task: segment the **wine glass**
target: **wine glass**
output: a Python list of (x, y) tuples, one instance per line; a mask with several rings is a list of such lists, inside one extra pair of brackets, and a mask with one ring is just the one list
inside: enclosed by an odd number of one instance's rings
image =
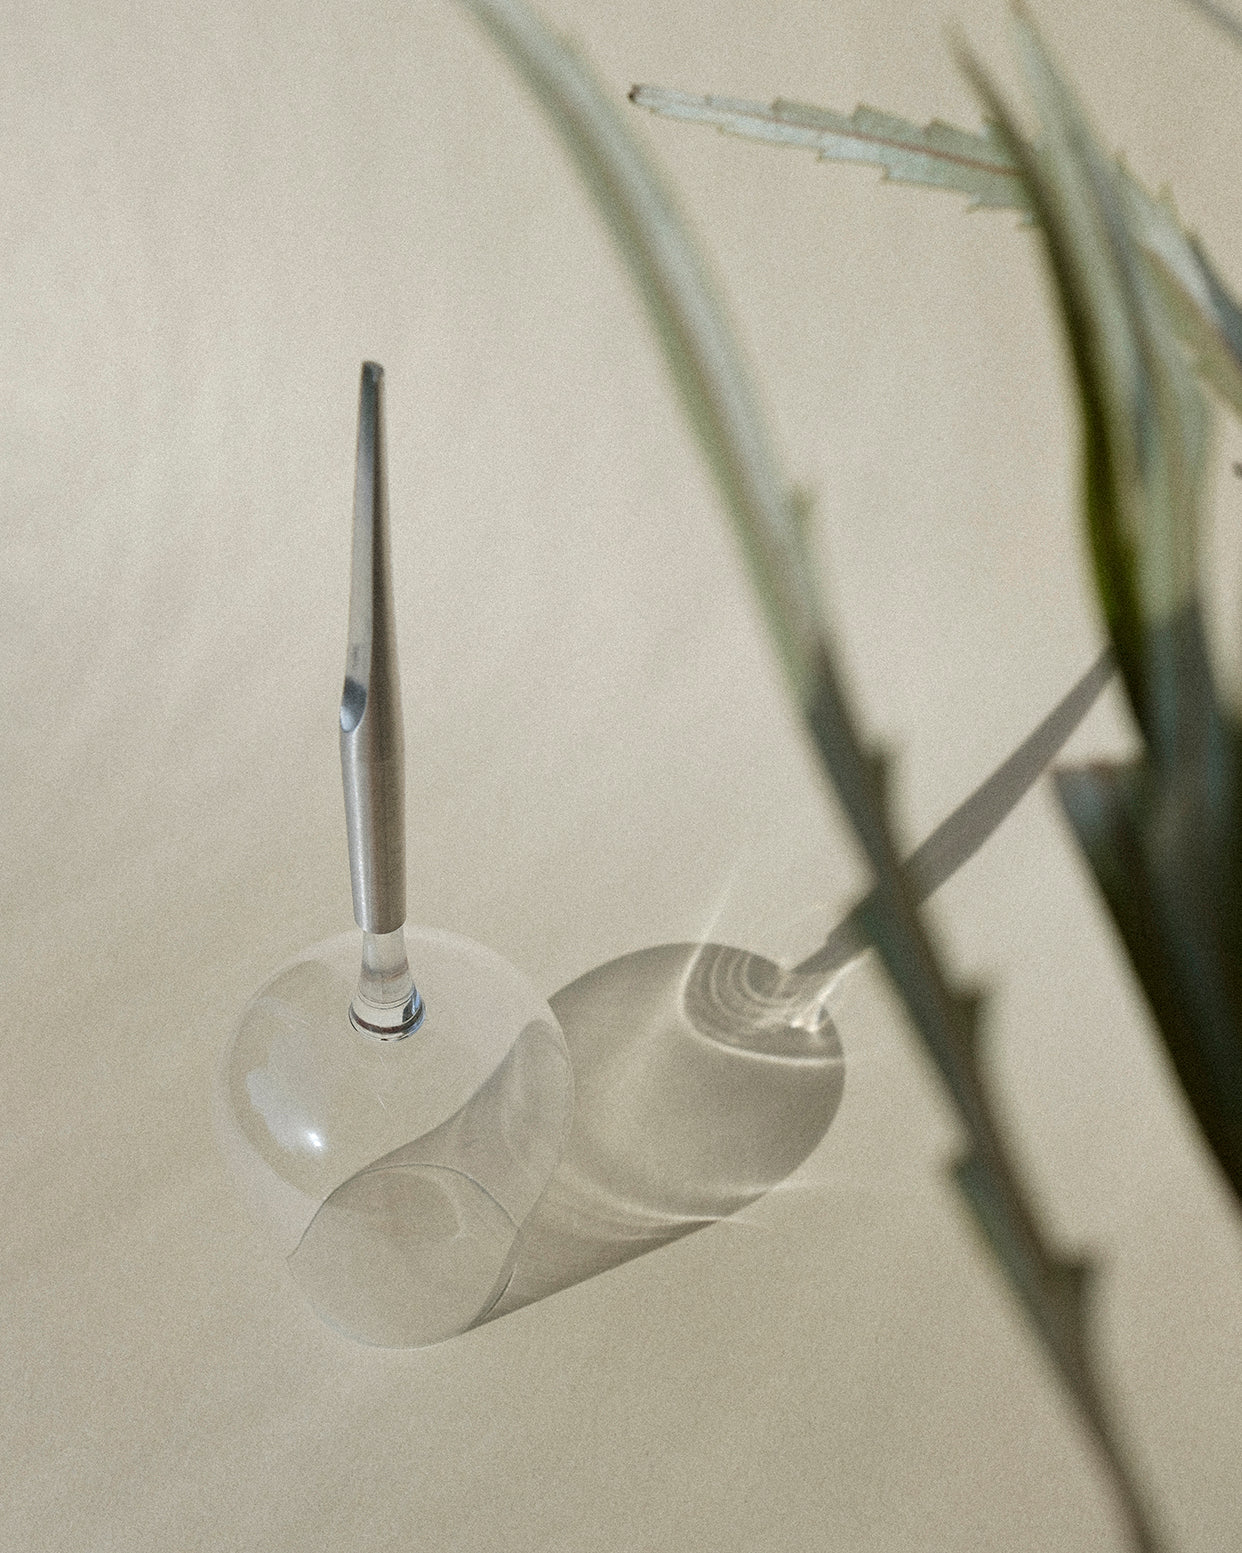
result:
[(340, 716), (340, 745), (355, 919), (359, 929), (313, 946), (274, 975), (247, 1004), (225, 1050), (216, 1085), (216, 1132), (252, 1215), (268, 1230), (316, 1312), (337, 1329), (363, 1342), (417, 1347), (455, 1335), (484, 1317), (504, 1292), (512, 1274), (518, 1233), (561, 1158), (572, 1110), (572, 1076), (563, 1035), (552, 1011), (522, 972), (480, 944), (438, 930), (405, 926), (404, 747), (390, 567), (382, 367), (365, 362), (361, 374), (348, 650)]

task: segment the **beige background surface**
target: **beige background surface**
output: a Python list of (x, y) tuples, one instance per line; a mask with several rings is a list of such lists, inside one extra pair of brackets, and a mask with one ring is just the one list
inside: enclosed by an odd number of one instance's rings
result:
[[(356, 371), (364, 355), (386, 364), (410, 777), (412, 915), (492, 944), (549, 991), (625, 949), (699, 935), (789, 955), (808, 950), (855, 893), (861, 874), (783, 701), (737, 558), (627, 283), (555, 145), (500, 63), (451, 3), (15, 3), (3, 19), (3, 741), (4, 1070), (0, 1106), (0, 1546), (16, 1549), (579, 1550), (1096, 1550), (1118, 1546), (1108, 1498), (1067, 1411), (940, 1176), (954, 1137), (938, 1092), (877, 973), (860, 970), (840, 993), (847, 1096), (826, 1141), (788, 1186), (733, 1220), (431, 1351), (396, 1354), (351, 1346), (318, 1324), (237, 1206), (210, 1137), (210, 1075), (232, 1018), (274, 965), (350, 919), (334, 723), (344, 639)], [(712, 249), (792, 468), (817, 494), (825, 578), (847, 664), (869, 723), (901, 750), (899, 803), (912, 842), (964, 795), (1091, 661), (1098, 636), (1081, 578), (1063, 369), (1031, 236), (949, 199), (687, 129), (639, 121)], [(1124, 1429), (1183, 1550), (1242, 1547), (1239, 1225), (1194, 1133), (1048, 794), (1040, 790), (937, 900), (934, 917), (956, 963), (992, 984), (992, 1072), (1051, 1225), (1106, 1258), (1100, 1335)], [(1010, 80), (999, 4), (547, 0), (618, 96), (634, 81), (976, 121), (941, 32), (950, 14)], [(1172, 3), (1042, 5), (1049, 36), (1142, 176), (1175, 183), (1184, 212), (1237, 282), (1237, 60)], [(1124, 745), (1124, 715), (1110, 702), (1076, 736), (1078, 757)], [(1221, 518), (1237, 523), (1236, 432), (1219, 442)]]

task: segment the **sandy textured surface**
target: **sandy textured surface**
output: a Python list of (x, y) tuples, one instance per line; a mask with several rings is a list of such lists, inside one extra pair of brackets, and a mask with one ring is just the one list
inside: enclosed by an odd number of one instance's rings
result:
[[(824, 1142), (788, 1185), (741, 1215), (427, 1352), (356, 1348), (320, 1325), (240, 1210), (210, 1136), (209, 1087), (220, 1048), (247, 995), (289, 954), (350, 925), (334, 719), (344, 646), (356, 380), (364, 356), (385, 363), (409, 766), (411, 916), (495, 946), (547, 993), (627, 950), (699, 937), (804, 955), (850, 902), (863, 875), (784, 701), (737, 556), (626, 279), (542, 122), (451, 0), (352, 5), (14, 2), (3, 20), (0, 614), (4, 1079), (0, 1089), (0, 1545), (49, 1553), (188, 1550), (841, 1553), (1096, 1553), (1119, 1546), (1109, 1500), (1075, 1425), (941, 1176), (955, 1139), (940, 1095), (877, 972), (860, 969), (839, 993), (846, 1098)], [(712, 248), (792, 472), (816, 494), (823, 573), (849, 675), (869, 725), (901, 751), (896, 795), (911, 844), (980, 780), (1091, 661), (1099, 645), (1073, 509), (1073, 428), (1036, 248), (1009, 216), (964, 215), (959, 199), (880, 185), (876, 177), (646, 119), (637, 122)], [(1101, 1253), (1100, 1339), (1122, 1426), (1184, 1553), (1242, 1544), (1242, 1268), (1238, 1221), (1199, 1143), (1048, 792), (1041, 788), (937, 899), (934, 918), (956, 964), (993, 987), (989, 1065), (1049, 1222), (1067, 1245)], [(633, 81), (976, 122), (943, 40), (944, 4), (547, 1), (619, 99)], [(1044, 5), (1050, 37), (1143, 177), (1169, 181), (1228, 277), (1242, 279), (1236, 179), (1238, 61), (1172, 3)], [(1010, 79), (1001, 6), (965, 0), (952, 13)], [(1074, 738), (1080, 758), (1125, 747), (1123, 709), (1106, 699)], [(1218, 443), (1221, 517), (1237, 524), (1237, 433)]]

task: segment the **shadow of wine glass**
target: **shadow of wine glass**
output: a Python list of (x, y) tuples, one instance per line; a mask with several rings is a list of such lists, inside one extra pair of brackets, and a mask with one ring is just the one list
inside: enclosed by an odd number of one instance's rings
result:
[[(787, 1178), (823, 1139), (842, 1100), (845, 1076), (843, 1046), (824, 1005), (836, 974), (868, 948), (865, 898), (833, 929), (822, 947), (791, 971), (749, 951), (710, 943), (662, 945), (640, 950), (586, 972), (549, 1000), (563, 1031), (573, 1071), (576, 1104), (564, 1153), (542, 1196), (521, 1227), (510, 1285), (483, 1320), (491, 1320), (592, 1277), (735, 1213)], [(927, 898), (976, 852), (1041, 776), (1114, 673), (1108, 650), (994, 772), (928, 836), (903, 865), (907, 882), (918, 900)]]
[(818, 1145), (838, 1109), (845, 1084), (842, 1043), (824, 1006), (828, 985), (822, 974), (787, 971), (761, 956), (718, 944), (681, 943), (644, 949), (590, 970), (550, 1000), (565, 1036), (574, 1073), (575, 1111), (565, 1152), (538, 1204), (522, 1226), (512, 1280), (488, 1320), (584, 1280), (734, 1213), (786, 1178)]

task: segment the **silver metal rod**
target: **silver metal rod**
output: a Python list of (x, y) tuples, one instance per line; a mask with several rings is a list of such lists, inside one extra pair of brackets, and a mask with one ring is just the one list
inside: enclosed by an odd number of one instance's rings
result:
[(369, 934), (390, 934), (403, 926), (406, 915), (405, 869), (404, 740), (392, 593), (382, 367), (369, 361), (361, 368), (348, 646), (340, 716), (340, 746), (354, 912), (358, 925)]

